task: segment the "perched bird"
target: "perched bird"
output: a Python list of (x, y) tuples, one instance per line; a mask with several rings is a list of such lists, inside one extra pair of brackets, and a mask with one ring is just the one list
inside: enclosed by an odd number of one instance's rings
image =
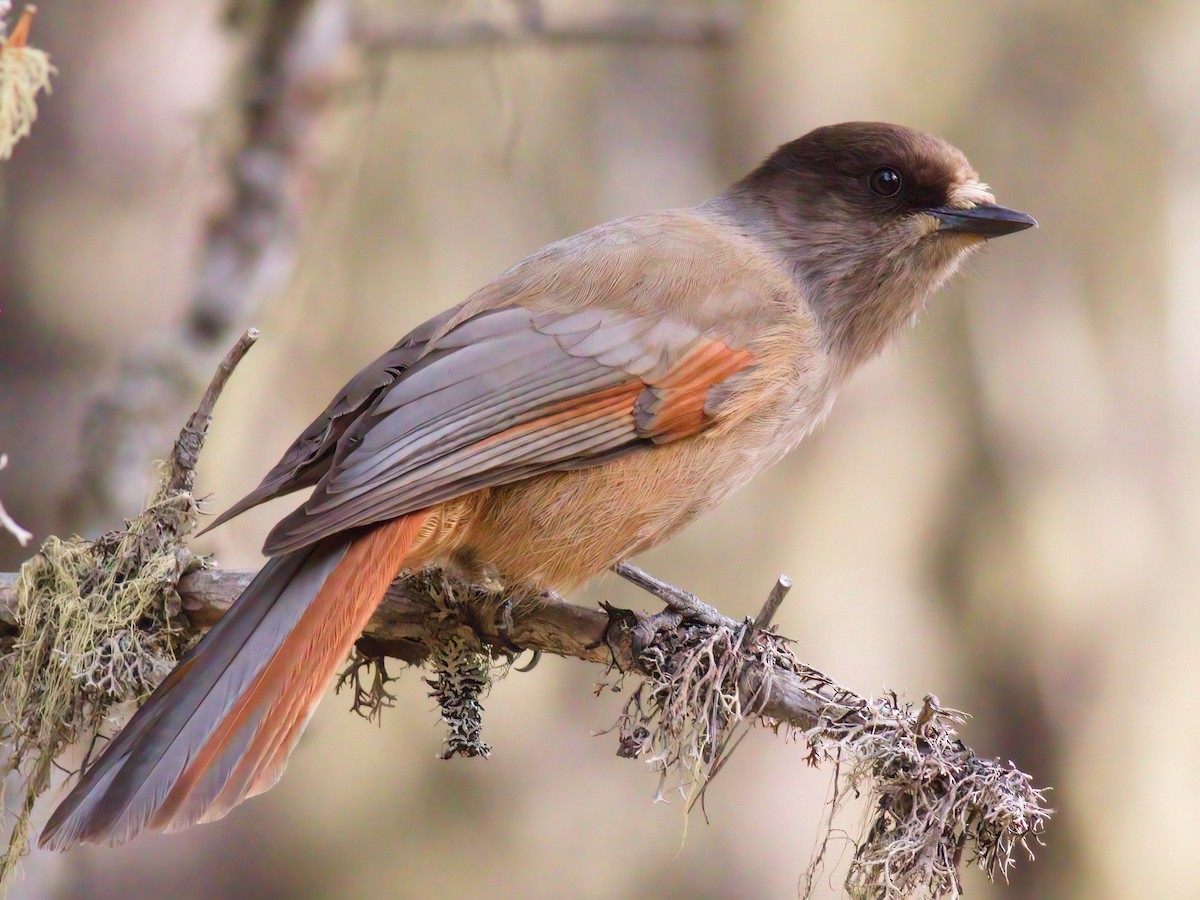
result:
[(892, 124), (850, 123), (820, 128), (779, 148), (763, 164), (723, 193), (699, 206), (621, 219), (551, 244), (520, 262), (459, 305), (423, 324), (351, 379), (255, 489), (214, 524), (275, 496), (315, 485), (310, 497), (269, 532), (264, 549), (270, 560), (225, 616), (178, 665), (54, 812), (41, 838), (41, 845), (64, 849), (80, 842), (119, 844), (147, 829), (171, 831), (220, 818), (241, 801), (274, 785), (312, 712), (391, 582), (402, 569), (440, 563), (519, 587), (567, 589), (671, 536), (784, 455), (821, 421), (850, 373), (891, 341), (929, 297), (984, 240), (1036, 225), (1032, 217), (1000, 206), (961, 153), (936, 137)]

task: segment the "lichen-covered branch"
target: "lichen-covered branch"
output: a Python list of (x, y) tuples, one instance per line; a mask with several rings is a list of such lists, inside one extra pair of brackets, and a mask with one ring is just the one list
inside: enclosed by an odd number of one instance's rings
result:
[[(677, 619), (645, 640), (641, 626), (657, 617), (629, 611), (581, 607), (549, 592), (515, 603), (501, 625), (495, 594), (459, 584), (448, 602), (441, 574), (425, 572), (399, 577), (367, 627), (359, 651), (368, 658), (390, 656), (421, 665), (444, 646), (448, 618), (477, 637), (478, 649), (500, 655), (512, 646), (584, 660), (645, 679), (631, 697), (617, 726), (621, 755), (648, 758), (663, 784), (695, 797), (725, 761), (735, 727), (758, 719), (784, 727), (808, 745), (810, 764), (833, 763), (842, 777), (836, 796), (865, 793), (873, 798), (874, 816), (852, 863), (851, 886), (862, 896), (902, 897), (922, 887), (935, 896), (957, 896), (963, 863), (976, 861), (990, 874), (1007, 874), (1017, 848), (1032, 852), (1050, 816), (1041, 791), (1016, 767), (977, 757), (956, 735), (966, 717), (929, 697), (916, 709), (891, 696), (872, 701), (795, 659), (784, 641), (767, 629), (721, 617), (718, 622)], [(250, 570), (199, 570), (184, 575), (178, 585), (188, 629), (204, 629), (216, 622), (254, 575)], [(11, 590), (0, 575), (0, 630), (11, 620)], [(380, 708), (363, 699), (371, 692), (360, 687), (355, 702), (374, 715)], [(363, 658), (346, 675), (361, 678)], [(457, 655), (470, 654), (470, 647), (458, 646)]]
[(96, 540), (48, 538), (7, 584), (4, 618), (13, 625), (0, 639), (0, 737), (7, 751), (0, 763), (0, 807), (6, 810), (9, 785), (21, 788), (5, 849), (0, 854), (0, 886), (9, 883), (26, 851), (35, 801), (48, 789), (55, 759), (68, 747), (97, 735), (117, 704), (144, 700), (174, 666), (183, 648), (197, 636), (183, 617), (177, 587), (183, 575), (201, 565), (184, 546), (199, 514), (192, 492), (195, 465), (204, 441), (214, 405), (230, 373), (258, 336), (253, 330), (244, 334), (222, 361), (199, 406), (183, 428), (151, 496), (140, 513)]

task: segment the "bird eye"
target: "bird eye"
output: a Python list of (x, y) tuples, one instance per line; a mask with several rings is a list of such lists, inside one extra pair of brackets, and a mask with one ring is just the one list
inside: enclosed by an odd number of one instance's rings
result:
[(883, 197), (891, 197), (896, 195), (902, 187), (902, 177), (896, 169), (889, 167), (882, 167), (875, 170), (869, 177), (868, 184), (872, 192)]

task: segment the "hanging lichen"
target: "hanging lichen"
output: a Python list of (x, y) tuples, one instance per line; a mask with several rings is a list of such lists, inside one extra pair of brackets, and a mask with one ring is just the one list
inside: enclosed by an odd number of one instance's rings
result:
[(170, 470), (166, 470), (144, 512), (127, 523), (127, 528), (92, 541), (49, 538), (36, 555), (21, 567), (15, 588), (18, 635), (0, 658), (0, 739), (8, 753), (0, 766), (0, 806), (10, 785), (20, 784), (24, 791), (0, 866), (0, 883), (7, 884), (27, 847), (33, 803), (48, 789), (55, 758), (69, 746), (97, 735), (118, 704), (145, 699), (174, 665), (184, 642), (175, 620), (181, 608), (175, 586), (183, 572), (200, 564), (182, 546), (182, 537), (190, 532), (198, 514), (191, 493), (170, 488)]
[[(0, 44), (0, 161), (11, 157), (15, 145), (30, 133), (37, 114), (37, 95), (43, 91), (50, 93), (50, 76), (56, 72), (46, 52), (28, 45), (29, 32), (36, 6), (27, 6), (10, 36)], [(0, 18), (6, 10), (0, 9)]]

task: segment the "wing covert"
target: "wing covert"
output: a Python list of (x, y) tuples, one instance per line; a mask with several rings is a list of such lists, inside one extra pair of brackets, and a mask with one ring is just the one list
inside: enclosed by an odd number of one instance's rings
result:
[(538, 310), (512, 305), (470, 318), (438, 337), (433, 347), (375, 393), (372, 400), (338, 436), (331, 460), (307, 503), (283, 520), (268, 536), (265, 551), (272, 555), (297, 549), (330, 534), (402, 515), (483, 488), (508, 483), (542, 473), (580, 468), (697, 433), (714, 421), (704, 407), (710, 388), (753, 363), (750, 351), (736, 348), (679, 319), (597, 308), (569, 312)]

